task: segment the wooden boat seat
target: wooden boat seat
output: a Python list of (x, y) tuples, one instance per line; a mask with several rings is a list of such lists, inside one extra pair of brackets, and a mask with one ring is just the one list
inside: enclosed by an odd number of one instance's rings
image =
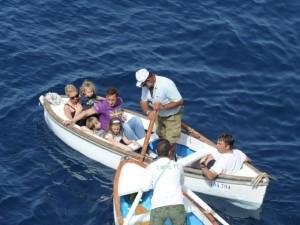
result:
[(136, 215), (143, 214), (147, 213), (148, 212), (147, 209), (146, 209), (141, 205), (139, 204), (136, 208), (135, 213)]

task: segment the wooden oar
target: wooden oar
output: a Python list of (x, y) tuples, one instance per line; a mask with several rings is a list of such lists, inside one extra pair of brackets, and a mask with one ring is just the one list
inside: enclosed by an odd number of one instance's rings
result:
[(143, 145), (141, 153), (140, 161), (142, 162), (144, 159), (147, 149), (151, 135), (152, 131), (157, 115), (157, 111), (153, 111), (153, 116), (151, 120), (150, 121), (147, 132)]

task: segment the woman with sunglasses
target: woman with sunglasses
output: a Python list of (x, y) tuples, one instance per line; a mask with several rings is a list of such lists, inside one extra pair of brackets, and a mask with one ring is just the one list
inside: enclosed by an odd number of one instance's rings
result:
[[(79, 100), (79, 95), (76, 87), (72, 84), (69, 84), (65, 86), (65, 93), (69, 98), (68, 102), (64, 105), (64, 112), (66, 116), (69, 120), (71, 120), (82, 111), (82, 106)], [(81, 122), (80, 120), (75, 123), (81, 126), (85, 125), (86, 124), (81, 124)]]

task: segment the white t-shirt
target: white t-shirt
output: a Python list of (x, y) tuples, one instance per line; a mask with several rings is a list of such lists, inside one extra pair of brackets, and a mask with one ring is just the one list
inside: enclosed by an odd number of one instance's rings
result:
[(171, 160), (170, 161), (167, 157), (163, 157), (150, 164), (147, 168), (147, 189), (152, 188), (154, 189), (153, 194), (151, 201), (151, 209), (152, 209), (164, 206), (183, 204), (183, 200), (182, 187), (184, 180), (183, 171), (183, 167), (175, 161)]
[(231, 153), (222, 153), (219, 158), (218, 158), (214, 164), (210, 169), (217, 173), (218, 175), (221, 173), (231, 175), (239, 171), (241, 168), (243, 164), (246, 159), (246, 155), (241, 151), (236, 149)]
[[(159, 101), (163, 105), (164, 105), (170, 102), (176, 102), (181, 100), (182, 98), (174, 82), (168, 78), (156, 75), (155, 74), (156, 79), (154, 88), (153, 89), (153, 95), (152, 97), (150, 91), (147, 86), (142, 87), (142, 91), (141, 100), (144, 101), (148, 102), (148, 104), (152, 106), (154, 103)], [(165, 117), (176, 114), (180, 109), (182, 107), (180, 106), (177, 107), (172, 109), (163, 110), (159, 110), (158, 112), (159, 116), (164, 117)]]

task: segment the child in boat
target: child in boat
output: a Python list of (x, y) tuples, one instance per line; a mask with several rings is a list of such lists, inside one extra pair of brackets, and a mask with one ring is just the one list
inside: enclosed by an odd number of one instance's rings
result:
[(129, 144), (133, 143), (138, 146), (140, 147), (139, 143), (133, 140), (128, 140), (128, 139), (124, 134), (122, 124), (120, 119), (118, 118), (112, 118), (109, 123), (109, 128), (106, 134), (105, 133), (105, 138), (113, 145), (122, 149), (126, 151), (132, 151), (133, 149), (128, 146)]
[(96, 136), (104, 137), (105, 133), (106, 132), (102, 129), (101, 128), (101, 124), (97, 117), (93, 116), (91, 117), (89, 117), (86, 121), (86, 126), (89, 130), (91, 132), (94, 134), (98, 135)]
[[(71, 120), (82, 111), (82, 106), (80, 103), (79, 99), (79, 95), (76, 87), (72, 84), (69, 84), (65, 86), (65, 93), (68, 98), (69, 96), (69, 98), (68, 102), (64, 105), (64, 112), (67, 118)], [(81, 125), (85, 125), (81, 123), (80, 119), (76, 124)]]
[(207, 177), (210, 181), (214, 179), (220, 174), (225, 174), (232, 175), (237, 172), (241, 169), (244, 162), (251, 162), (250, 158), (248, 158), (241, 150), (233, 149), (234, 141), (234, 137), (230, 134), (224, 133), (219, 136), (217, 143), (217, 148), (221, 155), (215, 160), (211, 154), (205, 155), (199, 162), (203, 165), (202, 170), (203, 175)]
[(82, 84), (80, 88), (80, 102), (82, 106), (83, 110), (86, 110), (92, 107), (93, 107), (94, 104), (96, 100), (96, 88), (94, 83), (88, 80), (85, 80)]

